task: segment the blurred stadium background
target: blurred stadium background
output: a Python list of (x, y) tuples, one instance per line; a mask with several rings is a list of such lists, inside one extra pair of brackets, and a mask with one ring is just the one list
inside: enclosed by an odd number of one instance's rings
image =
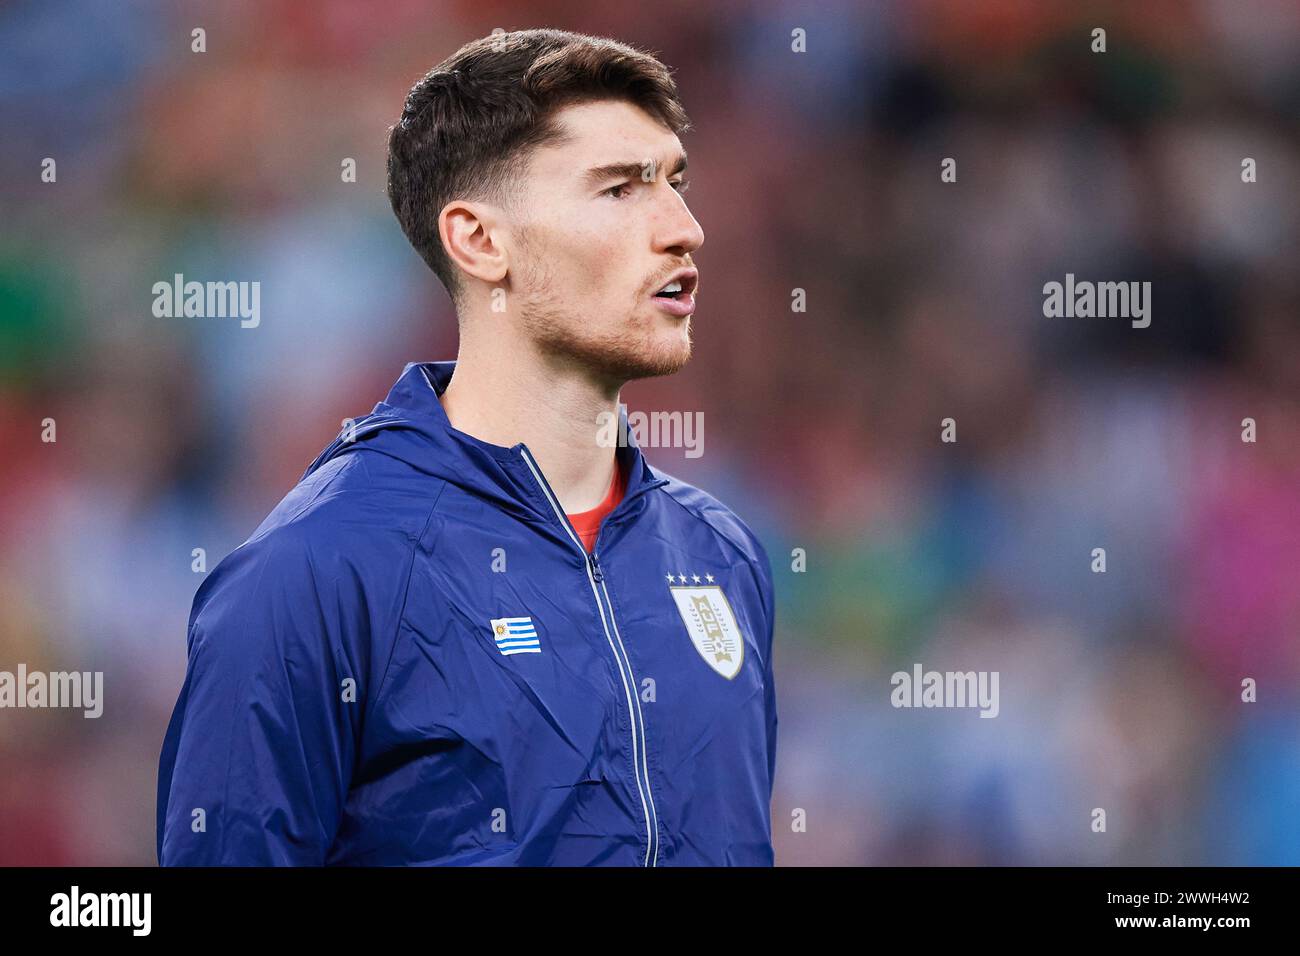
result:
[[(331, 2), (43, 2), (7, 3), (0, 25), (0, 669), (105, 671), (105, 713), (0, 711), (0, 864), (152, 865), (158, 747), (183, 678), (193, 548), (205, 548), (209, 567), (242, 542), (348, 417), (368, 413), (408, 361), (455, 357), (456, 325), (443, 291), (404, 240), (383, 196), (385, 133), (413, 80), (471, 38), (501, 29), (552, 26), (614, 37), (656, 52), (673, 68), (692, 121), (690, 205), (706, 231), (694, 360), (680, 376), (628, 385), (629, 408), (704, 411), (705, 455), (649, 448), (650, 461), (718, 495), (760, 532), (777, 566), (780, 741), (773, 824), (778, 864), (1300, 864), (1300, 202), (1300, 6), (1293, 2), (1028, 3), (1003, 0), (687, 3)], [(891, 708), (889, 674), (916, 664), (1001, 672), (1001, 714)], [(262, 321), (153, 318), (151, 285), (175, 275), (262, 282)], [(1153, 281), (1153, 321), (1043, 318), (1041, 285), (1064, 277)], [(940, 183), (939, 162), (958, 158), (958, 183)], [(1091, 548), (1107, 548), (1107, 574), (1089, 572)], [(1107, 808), (1108, 833), (1089, 831), (1091, 808)], [(959, 442), (939, 443), (942, 418), (957, 419)], [(1259, 681), (1259, 703), (1239, 701), (1243, 677)], [(1089, 52), (1094, 26), (1107, 28), (1108, 53)], [(190, 29), (207, 30), (207, 53), (190, 53)], [(1242, 184), (1241, 158), (1258, 161), (1258, 183)], [(1242, 418), (1258, 421), (1258, 444), (1240, 441)], [(57, 159), (57, 184), (40, 182), (42, 158)], [(807, 30), (808, 53), (789, 52), (793, 28)], [(57, 419), (57, 444), (39, 441), (43, 418)], [(340, 181), (343, 158), (357, 159), (358, 183)], [(807, 290), (808, 312), (791, 313), (793, 288)], [(807, 571), (791, 571), (791, 549), (807, 549)], [(807, 812), (807, 832), (790, 832), (795, 809)]]

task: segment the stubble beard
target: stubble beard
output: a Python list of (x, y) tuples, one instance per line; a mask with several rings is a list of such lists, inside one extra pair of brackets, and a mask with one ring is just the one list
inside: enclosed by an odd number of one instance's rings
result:
[(685, 343), (675, 337), (671, 342), (656, 341), (649, 322), (637, 315), (638, 303), (634, 301), (622, 321), (612, 328), (591, 331), (585, 318), (567, 313), (559, 306), (561, 295), (541, 258), (530, 256), (526, 267), (520, 306), (521, 324), (533, 345), (543, 357), (559, 366), (580, 369), (607, 382), (619, 384), (636, 379), (671, 375), (680, 370), (690, 360), (692, 345), (689, 315), (680, 321), (686, 322)]

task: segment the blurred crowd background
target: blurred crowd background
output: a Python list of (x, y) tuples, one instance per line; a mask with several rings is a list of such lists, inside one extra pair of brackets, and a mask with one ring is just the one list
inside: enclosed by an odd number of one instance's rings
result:
[[(0, 669), (104, 671), (105, 715), (90, 721), (75, 711), (0, 711), (0, 864), (154, 864), (158, 748), (184, 676), (194, 548), (205, 548), (208, 569), (246, 538), (349, 417), (368, 413), (409, 361), (455, 358), (456, 322), (443, 290), (404, 240), (384, 196), (385, 135), (413, 81), (468, 40), (501, 29), (552, 26), (613, 37), (658, 53), (674, 70), (692, 122), (690, 206), (706, 232), (693, 362), (677, 377), (629, 384), (628, 407), (704, 412), (705, 455), (648, 447), (651, 462), (712, 492), (749, 520), (775, 561), (780, 734), (773, 825), (778, 864), (1300, 864), (1300, 57), (1300, 4), (1219, 0), (1096, 4), (953, 0), (666, 3), (383, 2), (43, 2), (5, 4), (0, 24)], [(892, 708), (890, 674), (924, 668), (1000, 672), (1000, 714)], [(174, 276), (262, 282), (262, 321), (154, 318), (151, 286)], [(1152, 281), (1152, 321), (1043, 317), (1041, 286), (1070, 272), (1082, 279)], [(942, 158), (957, 159), (958, 182), (940, 182)], [(190, 53), (192, 28), (206, 29), (207, 53)], [(57, 183), (40, 181), (43, 158), (57, 159)], [(1242, 679), (1258, 681), (1258, 702), (1241, 702)], [(940, 442), (942, 419), (957, 421), (957, 443)], [(1257, 161), (1258, 182), (1242, 183), (1242, 158)], [(1107, 52), (1091, 52), (1093, 27), (1106, 28)], [(40, 441), (44, 418), (57, 420), (57, 443)], [(807, 30), (807, 53), (791, 52), (793, 29)], [(1092, 832), (1092, 808), (1107, 810), (1107, 832)], [(343, 159), (357, 160), (357, 183), (340, 180)], [(1091, 572), (1096, 547), (1107, 549), (1107, 573)], [(1258, 442), (1240, 440), (1246, 417), (1257, 421)], [(791, 311), (792, 289), (806, 290), (807, 311)]]

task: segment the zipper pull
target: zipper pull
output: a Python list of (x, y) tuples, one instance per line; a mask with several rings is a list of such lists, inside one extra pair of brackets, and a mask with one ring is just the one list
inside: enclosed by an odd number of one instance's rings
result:
[(588, 553), (588, 562), (591, 568), (593, 578), (596, 583), (600, 583), (604, 578), (596, 557), (594, 553)]

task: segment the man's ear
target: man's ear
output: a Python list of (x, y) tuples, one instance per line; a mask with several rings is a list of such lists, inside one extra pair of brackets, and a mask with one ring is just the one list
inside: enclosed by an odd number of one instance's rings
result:
[(438, 223), (439, 234), (449, 258), (464, 272), (489, 284), (495, 284), (504, 280), (508, 267), (508, 252), (496, 238), (501, 236), (499, 210), (488, 204), (456, 200), (447, 204), (440, 213)]

